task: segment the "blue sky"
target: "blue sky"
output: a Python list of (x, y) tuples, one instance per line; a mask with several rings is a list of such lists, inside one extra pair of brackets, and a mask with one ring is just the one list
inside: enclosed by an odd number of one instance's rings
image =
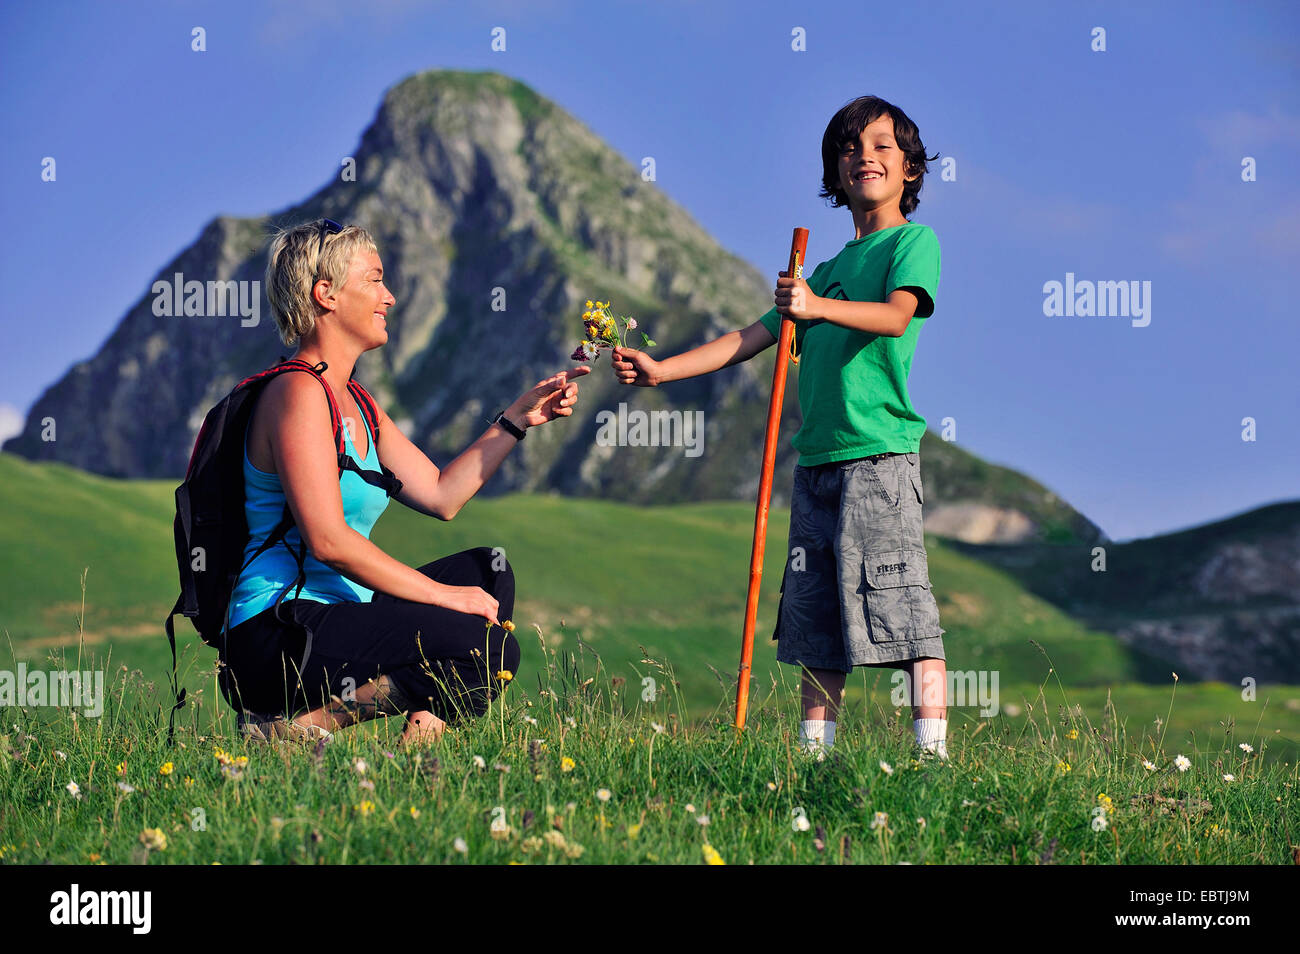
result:
[[(463, 3), (205, 3), (201, 2), (6, 4), (0, 12), (0, 101), (5, 147), (0, 156), (0, 207), (11, 226), (0, 266), (0, 427), (7, 436), (46, 386), (97, 349), (161, 267), (216, 214), (256, 215), (284, 208), (318, 189), (353, 149), (389, 85), (430, 68), (493, 69), (519, 78), (575, 115), (632, 162), (655, 156), (658, 185), (729, 249), (776, 277), (795, 224), (811, 228), (809, 262), (831, 258), (853, 234), (848, 212), (817, 199), (820, 137), (831, 114), (848, 99), (871, 92), (897, 104), (917, 122), (933, 162), (914, 220), (934, 227), (944, 256), (935, 314), (923, 328), (910, 379), (912, 399), (933, 428), (953, 417), (961, 447), (1034, 476), (1121, 540), (1195, 525), (1300, 494), (1300, 334), (1291, 297), (1300, 254), (1300, 7), (1293, 3), (870, 4), (494, 2)], [(1150, 324), (1136, 328), (1127, 317), (1047, 317), (1043, 285), (1075, 280), (1151, 282)], [(42, 157), (56, 157), (58, 181), (41, 182)], [(190, 51), (192, 27), (205, 27), (207, 52)], [(506, 52), (489, 49), (494, 26), (506, 28)], [(1242, 182), (1243, 157), (1255, 159), (1257, 181)], [(790, 49), (795, 27), (806, 30), (806, 52)], [(1256, 419), (1256, 441), (1242, 441), (1244, 417)], [(1105, 29), (1105, 52), (1091, 50), (1095, 27)], [(940, 178), (946, 157), (955, 160), (955, 179)]]

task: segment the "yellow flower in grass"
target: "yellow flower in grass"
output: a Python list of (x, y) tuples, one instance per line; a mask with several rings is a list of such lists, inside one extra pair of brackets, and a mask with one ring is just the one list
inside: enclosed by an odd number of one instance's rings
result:
[(726, 863), (714, 847), (707, 842), (702, 845), (702, 853), (707, 864), (712, 865), (725, 865)]
[(1097, 797), (1100, 806), (1102, 806), (1107, 814), (1113, 813), (1114, 808), (1112, 799), (1105, 793), (1099, 793)]
[(500, 682), (510, 682), (513, 678), (513, 673), (509, 670), (502, 670), (497, 672), (496, 677)]
[(139, 840), (150, 850), (164, 851), (167, 846), (167, 839), (165, 833), (159, 828), (146, 828), (140, 833)]
[(1066, 761), (1062, 760), (1058, 762), (1058, 768), (1063, 775), (1071, 771), (1071, 765)]
[(509, 632), (514, 632), (515, 628), (515, 624), (510, 620), (506, 620), (501, 622), (501, 626)]
[(627, 826), (626, 832), (629, 839), (635, 840), (638, 836), (642, 827), (641, 823), (637, 823)]
[(576, 767), (576, 763), (571, 757), (566, 756), (561, 759), (561, 768), (562, 772), (570, 772)]
[(159, 773), (164, 776), (171, 775), (174, 770), (174, 764), (170, 761), (163, 764), (159, 769)]
[(1074, 740), (1078, 738), (1078, 733), (1077, 729), (1072, 728), (1066, 735), (1067, 739)]
[(586, 300), (585, 305), (586, 309), (591, 309), (593, 306), (593, 300)]
[(353, 808), (362, 816), (366, 816), (373, 813), (375, 809), (375, 806), (373, 802), (369, 800), (364, 800)]

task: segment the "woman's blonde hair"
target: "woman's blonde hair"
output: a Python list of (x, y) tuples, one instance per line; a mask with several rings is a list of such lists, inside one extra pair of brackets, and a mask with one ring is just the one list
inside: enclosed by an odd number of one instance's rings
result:
[(317, 254), (322, 228), (321, 221), (317, 220), (278, 231), (271, 239), (265, 281), (266, 292), (282, 342), (291, 347), (313, 330), (319, 309), (312, 296), (315, 280), (326, 279), (337, 292), (344, 288), (353, 257), (360, 249), (378, 253), (374, 240), (364, 228), (349, 225), (336, 233), (326, 232), (319, 260)]

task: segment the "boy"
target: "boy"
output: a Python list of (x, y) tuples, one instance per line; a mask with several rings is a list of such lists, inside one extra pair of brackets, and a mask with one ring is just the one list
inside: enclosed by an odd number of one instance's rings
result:
[(945, 655), (937, 605), (931, 591), (923, 533), (919, 447), (926, 425), (909, 400), (907, 380), (921, 323), (933, 314), (941, 253), (933, 230), (906, 218), (916, 207), (928, 160), (917, 127), (900, 109), (876, 97), (863, 96), (845, 105), (830, 120), (822, 140), (823, 176), (821, 196), (850, 209), (856, 234), (832, 260), (821, 263), (806, 281), (780, 273), (772, 309), (751, 326), (659, 362), (637, 349), (615, 348), (614, 372), (623, 383), (649, 387), (714, 371), (753, 357), (777, 341), (783, 316), (795, 319), (794, 353), (799, 355), (798, 395), (804, 423), (791, 442), (801, 455), (795, 469), (788, 554), (776, 629), (778, 660), (802, 668), (800, 746), (820, 759), (833, 746), (837, 713), (847, 672), (856, 666), (886, 666), (908, 670), (916, 741), (922, 757), (946, 758)]

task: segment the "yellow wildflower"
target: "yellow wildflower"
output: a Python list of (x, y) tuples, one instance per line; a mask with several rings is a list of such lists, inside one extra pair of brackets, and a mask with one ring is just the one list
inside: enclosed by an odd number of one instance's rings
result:
[(359, 812), (362, 816), (368, 815), (374, 812), (375, 806), (373, 802), (369, 800), (363, 800), (361, 803), (355, 806), (355, 810)]
[(576, 767), (576, 763), (571, 757), (566, 756), (561, 759), (561, 768), (562, 772), (570, 772)]
[(1074, 740), (1078, 738), (1078, 733), (1077, 729), (1072, 728), (1065, 736), (1069, 739)]
[(163, 764), (159, 769), (159, 773), (163, 775), (172, 775), (174, 768), (173, 763), (169, 761)]
[(1071, 769), (1070, 764), (1066, 761), (1062, 760), (1058, 762), (1058, 767), (1062, 774), (1068, 773)]
[(513, 679), (513, 673), (509, 670), (502, 670), (497, 672), (496, 677), (499, 681), (508, 682)]
[(627, 829), (627, 835), (629, 839), (636, 839), (638, 836), (642, 826), (639, 822), (628, 826)]
[(712, 865), (725, 865), (726, 863), (714, 847), (707, 843), (703, 843), (702, 848), (703, 855), (707, 864)]
[(416, 807), (412, 806), (409, 809), (410, 816), (414, 819), (418, 819), (420, 815), (420, 811)]
[(515, 624), (510, 620), (502, 621), (501, 626), (509, 632), (513, 632), (515, 629)]
[(590, 310), (593, 306), (593, 304), (592, 300), (586, 300), (585, 307)]
[(153, 850), (162, 851), (166, 849), (167, 845), (167, 839), (165, 833), (159, 828), (146, 828), (141, 833), (139, 839), (148, 849)]

